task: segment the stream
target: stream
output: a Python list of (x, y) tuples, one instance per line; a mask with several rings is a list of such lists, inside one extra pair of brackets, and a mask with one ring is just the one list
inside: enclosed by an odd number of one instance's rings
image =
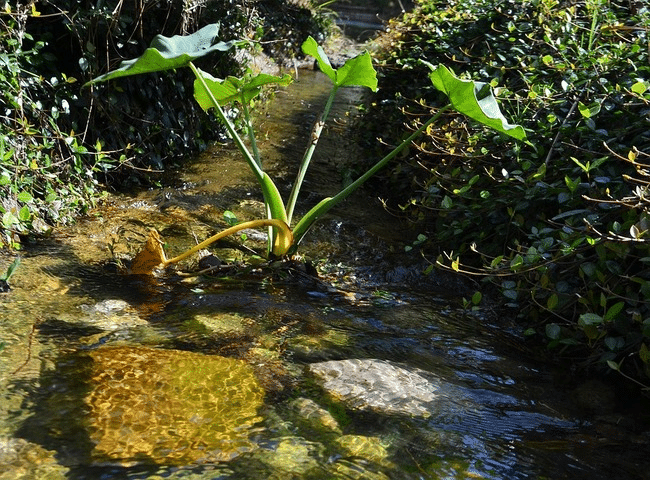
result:
[[(267, 264), (250, 253), (265, 246), (264, 232), (252, 232), (217, 244), (201, 258), (191, 259), (157, 277), (123, 275), (116, 264), (140, 251), (150, 227), (162, 233), (169, 258), (226, 227), (224, 212), (231, 211), (242, 221), (263, 217), (263, 206), (254, 178), (232, 145), (216, 145), (171, 175), (164, 188), (108, 198), (87, 217), (26, 248), (9, 292), (0, 295), (0, 479), (499, 479), (647, 479), (649, 438), (628, 415), (619, 414), (611, 387), (593, 380), (567, 385), (567, 374), (534, 361), (516, 323), (489, 310), (464, 310), (462, 298), (470, 298), (474, 288), (454, 276), (421, 273), (426, 266), (417, 250), (403, 251), (418, 234), (387, 213), (371, 188), (362, 189), (316, 224), (303, 240), (297, 261)], [(322, 73), (300, 70), (295, 84), (279, 92), (259, 118), (262, 158), (285, 194), (329, 89)], [(361, 92), (351, 88), (339, 92), (332, 116), (305, 182), (299, 204), (307, 208), (341, 188), (350, 164), (364, 153), (345, 135)], [(13, 258), (2, 256), (0, 271), (4, 271)], [(203, 275), (190, 274), (208, 268)]]

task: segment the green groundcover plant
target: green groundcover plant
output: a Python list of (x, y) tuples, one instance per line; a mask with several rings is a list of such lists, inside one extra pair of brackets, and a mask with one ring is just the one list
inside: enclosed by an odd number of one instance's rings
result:
[[(403, 191), (398, 206), (413, 221), (422, 240), (418, 246), (434, 267), (450, 269), (477, 280), (483, 293), (497, 288), (506, 307), (517, 316), (530, 343), (547, 345), (549, 358), (575, 358), (576, 371), (608, 372), (610, 367), (647, 384), (650, 373), (650, 261), (648, 182), (650, 159), (650, 71), (649, 52), (650, 10), (645, 2), (590, 0), (567, 2), (552, 0), (517, 1), (513, 0), (419, 0), (417, 9), (391, 26), (390, 33), (379, 41), (386, 47), (377, 53), (380, 79), (385, 84), (368, 118), (381, 118), (381, 125), (417, 127), (428, 114), (428, 105), (437, 103), (438, 92), (429, 86), (422, 58), (453, 67), (460, 77), (488, 79), (510, 118), (535, 132), (533, 148), (495, 138), (493, 134), (450, 112), (442, 128), (430, 129), (410, 151), (411, 155), (391, 172), (392, 192)], [(427, 107), (418, 103), (424, 97)]]
[[(263, 87), (270, 85), (288, 85), (292, 80), (289, 75), (279, 76), (261, 74), (219, 79), (195, 67), (194, 60), (212, 52), (222, 52), (241, 45), (239, 41), (218, 41), (219, 26), (213, 23), (191, 35), (167, 37), (158, 35), (147, 50), (138, 58), (123, 62), (120, 67), (89, 82), (95, 84), (122, 77), (186, 67), (190, 68), (195, 75), (194, 98), (205, 111), (213, 111), (225, 126), (259, 183), (267, 210), (267, 218), (245, 223), (228, 229), (201, 243), (187, 253), (173, 259), (166, 259), (157, 234), (153, 231), (145, 249), (135, 259), (131, 269), (132, 273), (149, 273), (157, 266), (173, 263), (219, 239), (240, 229), (267, 226), (272, 228), (268, 249), (270, 254), (279, 257), (292, 253), (312, 224), (348, 196), (411, 143), (420, 134), (439, 119), (444, 112), (452, 108), (497, 131), (523, 141), (526, 136), (522, 127), (509, 124), (501, 113), (490, 88), (481, 83), (457, 79), (446, 67), (429, 65), (432, 85), (447, 95), (449, 102), (399, 145), (351, 184), (332, 197), (325, 198), (312, 208), (291, 228), (294, 212), (301, 186), (338, 89), (350, 86), (361, 86), (376, 91), (378, 83), (369, 53), (365, 52), (347, 61), (338, 69), (333, 68), (323, 49), (310, 36), (302, 45), (303, 52), (315, 58), (321, 70), (332, 82), (332, 89), (324, 109), (312, 131), (309, 145), (299, 166), (298, 173), (286, 205), (275, 184), (264, 169), (256, 143), (249, 107), (252, 100), (259, 95)], [(243, 111), (245, 136), (249, 139), (248, 146), (222, 108), (237, 102)]]

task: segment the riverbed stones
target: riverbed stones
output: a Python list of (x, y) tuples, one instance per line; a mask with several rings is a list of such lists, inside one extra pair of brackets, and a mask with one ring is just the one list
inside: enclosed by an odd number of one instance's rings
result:
[(344, 403), (349, 407), (362, 410), (373, 410), (381, 413), (410, 415), (426, 417), (430, 415), (430, 407), (436, 399), (438, 389), (437, 385), (416, 371), (407, 369), (387, 361), (374, 359), (350, 359), (346, 360), (329, 361), (311, 364), (308, 369), (319, 381), (327, 392)]
[(93, 363), (88, 386), (90, 390), (84, 401), (88, 409), (87, 430), (94, 447), (91, 455), (94, 463), (128, 465), (147, 463), (182, 465), (206, 461), (226, 461), (256, 447), (250, 437), (259, 421), (258, 410), (262, 405), (264, 393), (253, 373), (252, 368), (241, 360), (183, 351), (130, 346), (101, 347), (89, 354)]

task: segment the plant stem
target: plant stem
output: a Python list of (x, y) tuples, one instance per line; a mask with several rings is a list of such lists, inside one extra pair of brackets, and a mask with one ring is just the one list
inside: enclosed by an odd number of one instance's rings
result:
[(279, 256), (284, 255), (293, 244), (293, 237), (292, 233), (287, 225), (284, 221), (275, 219), (261, 219), (241, 223), (222, 231), (215, 235), (209, 238), (183, 253), (171, 259), (166, 260), (162, 263), (165, 267), (171, 264), (176, 263), (182, 260), (215, 242), (225, 237), (246, 229), (256, 228), (270, 226), (278, 229), (279, 233), (277, 234), (274, 251), (273, 253)]
[(260, 169), (263, 169), (259, 150), (257, 144), (249, 109), (242, 92), (241, 98), (241, 102), (245, 119), (247, 132), (253, 153), (253, 157)]
[[(208, 95), (213, 106), (219, 118), (224, 124), (228, 132), (249, 165), (257, 179), (262, 191), (269, 218), (278, 219), (288, 225), (286, 212), (282, 198), (276, 186), (266, 172), (264, 172), (260, 165), (246, 147), (242, 139), (237, 132), (234, 126), (226, 116), (223, 110), (207, 85), (200, 71), (196, 68), (192, 62), (188, 62), (190, 67)], [(275, 232), (269, 238), (269, 243), (268, 250), (275, 252), (278, 234)]]
[(430, 125), (437, 121), (443, 113), (452, 108), (451, 104), (440, 109), (437, 113), (414, 132), (398, 146), (351, 184), (333, 197), (326, 198), (320, 202), (307, 213), (298, 223), (293, 230), (294, 242), (297, 245), (309, 228), (317, 219), (346, 198), (402, 151), (425, 130)]
[(287, 203), (287, 220), (290, 225), (299, 192), (311, 160), (319, 140), (327, 118), (331, 109), (335, 95), (339, 87), (334, 86), (329, 96), (323, 111), (319, 119), (315, 124), (312, 131), (310, 139), (310, 143), (301, 162), (298, 173)]

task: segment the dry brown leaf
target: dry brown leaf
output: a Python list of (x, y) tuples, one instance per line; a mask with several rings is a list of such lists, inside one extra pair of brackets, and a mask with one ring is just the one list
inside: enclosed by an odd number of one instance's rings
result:
[(130, 269), (130, 273), (133, 274), (150, 275), (156, 267), (167, 262), (167, 261), (163, 247), (163, 242), (160, 236), (156, 230), (152, 229), (150, 232), (143, 250), (138, 253), (133, 260)]

